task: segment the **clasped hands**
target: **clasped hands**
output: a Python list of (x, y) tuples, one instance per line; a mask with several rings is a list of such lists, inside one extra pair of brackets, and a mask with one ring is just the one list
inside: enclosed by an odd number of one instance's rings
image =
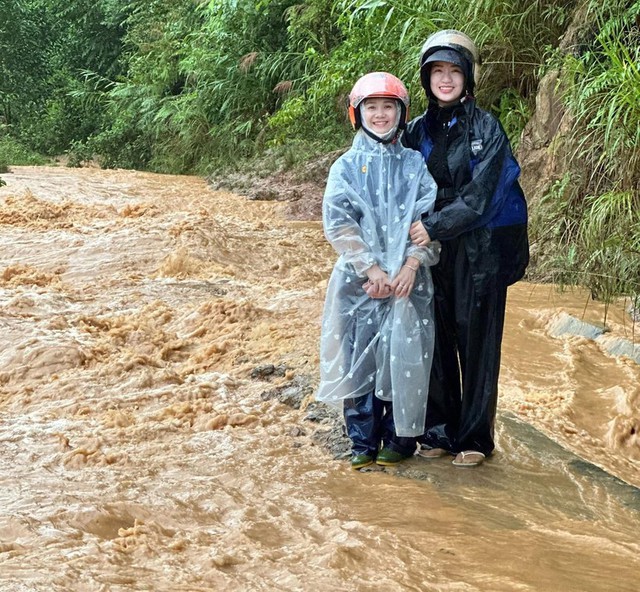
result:
[(363, 287), (369, 297), (373, 298), (380, 299), (388, 298), (392, 295), (399, 297), (407, 297), (413, 289), (419, 262), (413, 258), (409, 258), (410, 263), (404, 264), (392, 282), (390, 281), (388, 274), (384, 271), (376, 264), (367, 270), (368, 280)]
[[(420, 264), (418, 260), (410, 256), (391, 283), (387, 274), (376, 264), (367, 270), (368, 281), (363, 284), (363, 287), (368, 296), (372, 298), (384, 299), (390, 297), (392, 294), (398, 297), (405, 297), (409, 295), (414, 287), (417, 270)], [(409, 233), (412, 243), (418, 246), (427, 246), (431, 241), (429, 236), (421, 221), (416, 221), (411, 225)]]

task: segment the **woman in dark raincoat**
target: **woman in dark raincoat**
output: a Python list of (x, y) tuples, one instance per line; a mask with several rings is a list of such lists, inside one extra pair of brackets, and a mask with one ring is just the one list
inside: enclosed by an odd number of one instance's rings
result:
[(501, 347), (508, 286), (522, 277), (529, 260), (526, 202), (518, 181), (520, 169), (512, 154), (508, 139), (498, 120), (477, 106), (473, 96), (478, 68), (478, 51), (468, 35), (455, 30), (445, 30), (432, 35), (423, 46), (420, 63), (421, 82), (429, 101), (427, 111), (409, 123), (402, 139), (404, 144), (421, 152), (438, 186), (435, 211), (410, 227), (413, 244), (424, 246), (435, 240), (442, 243), (441, 261), (432, 268), (435, 294), (436, 344), (430, 382), (425, 434), (419, 439), (421, 456), (433, 458), (453, 453), (455, 466), (477, 466), (494, 450), (494, 425), (497, 403)]

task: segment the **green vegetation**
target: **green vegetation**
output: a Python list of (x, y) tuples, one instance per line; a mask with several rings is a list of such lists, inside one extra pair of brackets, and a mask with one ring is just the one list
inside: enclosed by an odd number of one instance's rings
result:
[(175, 173), (211, 174), (256, 165), (262, 156), (274, 166), (288, 167), (345, 145), (352, 138), (345, 111), (347, 93), (358, 76), (373, 70), (393, 71), (409, 85), (414, 115), (426, 107), (416, 68), (420, 47), (427, 36), (440, 28), (462, 28), (476, 40), (483, 56), (478, 101), (499, 116), (515, 147), (535, 109), (536, 90), (545, 72), (558, 70), (563, 101), (572, 124), (551, 145), (561, 165), (558, 179), (550, 179), (545, 197), (531, 207), (534, 262), (532, 277), (587, 285), (598, 299), (640, 292), (639, 232), (640, 142), (640, 0), (616, 0), (604, 4), (595, 0), (480, 0), (464, 3), (451, 0), (177, 0), (0, 0), (0, 165), (42, 162), (34, 153), (49, 157), (67, 154), (70, 167), (96, 160), (102, 167), (123, 167)]
[(160, 171), (206, 173), (221, 167), (232, 166), (273, 146), (289, 144), (292, 140), (305, 142), (310, 152), (325, 152), (344, 145), (352, 135), (345, 114), (345, 99), (355, 79), (367, 71), (383, 69), (395, 72), (409, 84), (416, 114), (425, 106), (418, 79), (417, 56), (425, 37), (439, 28), (469, 23), (467, 30), (483, 49), (484, 59), (481, 100), (503, 116), (507, 130), (515, 142), (532, 111), (540, 66), (549, 47), (557, 45), (573, 3), (480, 0), (462, 5), (455, 0), (258, 0), (164, 1), (158, 0), (82, 0), (72, 3), (54, 0), (0, 0), (0, 12), (8, 16), (0, 26), (0, 116), (12, 135), (31, 148), (49, 156), (69, 152), (71, 165), (96, 157), (103, 166), (141, 168)]
[(8, 172), (8, 168), (9, 164), (18, 165), (43, 165), (49, 163), (50, 159), (45, 158), (40, 154), (29, 148), (11, 136), (2, 134), (2, 130), (0, 127), (0, 173), (4, 172)]
[(585, 5), (585, 19), (593, 25), (582, 30), (580, 43), (586, 49), (577, 53), (573, 47), (563, 58), (561, 69), (565, 104), (572, 119), (571, 130), (556, 149), (563, 157), (564, 177), (552, 184), (533, 215), (532, 237), (540, 245), (535, 272), (561, 283), (580, 284), (588, 287), (594, 297), (608, 302), (621, 294), (630, 295), (637, 300), (640, 289), (640, 2), (617, 2), (603, 4), (592, 2)]

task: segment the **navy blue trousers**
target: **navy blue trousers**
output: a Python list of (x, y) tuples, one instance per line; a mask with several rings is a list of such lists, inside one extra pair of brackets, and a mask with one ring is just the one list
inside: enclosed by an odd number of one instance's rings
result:
[(361, 397), (344, 400), (344, 417), (348, 436), (352, 442), (352, 451), (354, 455), (365, 454), (375, 458), (379, 450), (383, 446), (404, 455), (411, 455), (416, 449), (416, 439), (412, 437), (400, 437), (396, 435), (393, 417), (393, 410), (391, 401), (384, 401), (375, 396), (373, 392)]

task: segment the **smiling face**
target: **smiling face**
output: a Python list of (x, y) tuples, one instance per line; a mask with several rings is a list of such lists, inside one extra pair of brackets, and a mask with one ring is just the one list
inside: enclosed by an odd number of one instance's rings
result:
[(382, 136), (397, 126), (399, 117), (399, 107), (398, 103), (395, 99), (382, 97), (365, 98), (361, 111), (364, 126), (370, 131), (378, 136)]
[(430, 88), (431, 92), (438, 102), (441, 107), (445, 107), (457, 103), (463, 95), (465, 83), (465, 79), (462, 68), (452, 63), (447, 62), (435, 61), (431, 67), (430, 74)]

